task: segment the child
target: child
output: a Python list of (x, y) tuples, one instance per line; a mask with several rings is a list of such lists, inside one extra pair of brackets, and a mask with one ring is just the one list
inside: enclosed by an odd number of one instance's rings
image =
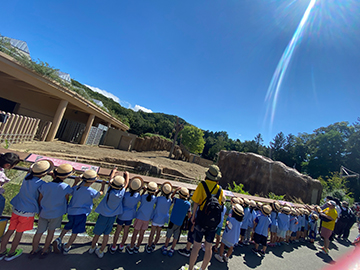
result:
[[(152, 224), (150, 235), (148, 239), (148, 243), (145, 247), (146, 252), (149, 253), (153, 252), (155, 248), (155, 245), (159, 242), (161, 230), (165, 223), (169, 221), (169, 212), (171, 204), (172, 198), (169, 198), (170, 194), (172, 191), (172, 185), (168, 182), (164, 182), (161, 188), (162, 196), (157, 197), (155, 209), (153, 213)], [(152, 240), (156, 231), (155, 241)], [(156, 196), (160, 190), (154, 195)], [(170, 254), (169, 252), (169, 256), (171, 256)]]
[(129, 229), (133, 219), (135, 218), (137, 205), (141, 198), (139, 191), (143, 188), (144, 183), (142, 178), (138, 176), (131, 178), (129, 186), (130, 191), (126, 192), (124, 196), (123, 203), (123, 213), (119, 215), (116, 220), (117, 224), (116, 231), (113, 238), (113, 243), (109, 250), (111, 254), (115, 254), (117, 242), (121, 231), (124, 225), (124, 231), (121, 242), (118, 248), (119, 252), (122, 252), (126, 241), (128, 236)]
[[(72, 189), (72, 197), (68, 209), (68, 216), (69, 222), (65, 226), (60, 235), (53, 243), (54, 250), (57, 254), (61, 252), (66, 255), (69, 251), (73, 242), (74, 242), (76, 238), (78, 233), (84, 233), (86, 230), (85, 226), (87, 217), (90, 213), (92, 209), (93, 205), (93, 200), (98, 198), (99, 196), (103, 194), (103, 189), (99, 192), (94, 189), (90, 187), (97, 179), (97, 173), (93, 170), (89, 169), (84, 172), (80, 177), (76, 177)], [(64, 236), (69, 230), (73, 230), (71, 236), (68, 242), (62, 245), (62, 240)], [(77, 186), (77, 184), (82, 180), (81, 184)]]
[(4, 174), (4, 169), (11, 169), (18, 164), (20, 160), (18, 155), (14, 153), (10, 153), (0, 154), (0, 216), (2, 216), (3, 211), (5, 207), (5, 199), (2, 194), (4, 194), (5, 191), (3, 187), (4, 184), (10, 181), (10, 179), (6, 177), (5, 172)]
[[(191, 212), (191, 205), (189, 201), (187, 201), (188, 195), (189, 197), (189, 192), (187, 188), (183, 187), (178, 187), (173, 193), (171, 197), (173, 201), (173, 207), (169, 225), (167, 231), (165, 243), (162, 249), (162, 254), (171, 257), (173, 256), (175, 247), (180, 236), (180, 231), (185, 217), (187, 213)], [(173, 236), (173, 240), (172, 245), (170, 250), (168, 252), (168, 245), (170, 241), (171, 236)], [(177, 192), (179, 192), (179, 199), (174, 197)]]
[[(241, 221), (242, 221), (244, 216), (244, 212), (243, 208), (240, 204), (236, 204), (232, 206), (232, 216), (227, 218), (225, 230), (222, 236), (222, 239), (219, 254), (215, 254), (215, 257), (218, 261), (223, 262), (225, 261), (227, 263), (232, 253), (235, 243), (237, 243), (240, 235), (240, 231)], [(225, 245), (226, 247), (227, 245), (228, 249), (228, 250), (227, 254), (224, 254)]]
[[(134, 232), (132, 236), (130, 245), (126, 245), (126, 251), (130, 254), (137, 253), (139, 252), (139, 248), (142, 242), (145, 230), (148, 228), (149, 221), (152, 215), (154, 206), (156, 202), (156, 196), (154, 195), (158, 189), (158, 185), (154, 182), (150, 182), (147, 187), (148, 195), (142, 194), (141, 199), (141, 203), (136, 215), (136, 219), (134, 223)], [(139, 233), (139, 237), (136, 246), (135, 243)], [(145, 192), (145, 188), (144, 190), (143, 194)]]
[[(250, 230), (248, 230), (249, 226), (251, 225), (253, 224), (252, 214), (249, 204), (250, 206), (250, 200), (246, 198), (243, 199), (244, 203), (244, 215), (243, 220), (241, 224), (240, 231), (240, 240), (238, 245), (241, 246), (245, 245), (249, 245), (250, 235)], [(251, 227), (251, 231), (252, 229), (252, 225)]]
[[(262, 205), (260, 211), (261, 209), (261, 214), (257, 216), (254, 222), (255, 223), (254, 228), (254, 237), (255, 247), (251, 250), (256, 254), (258, 254), (265, 257), (265, 253), (267, 245), (267, 237), (270, 230), (271, 222), (271, 220), (269, 216), (272, 210), (271, 206), (269, 205)], [(262, 244), (262, 249), (263, 250), (259, 251), (258, 246), (259, 248), (259, 244)]]
[[(89, 254), (95, 253), (99, 258), (103, 258), (105, 249), (108, 243), (109, 235), (112, 230), (114, 221), (115, 221), (117, 215), (123, 214), (123, 199), (125, 192), (127, 186), (129, 181), (129, 173), (124, 171), (124, 176), (119, 175), (115, 176), (117, 172), (117, 168), (114, 168), (111, 173), (109, 184), (108, 182), (109, 187), (106, 194), (97, 207), (95, 211), (99, 214), (95, 225), (93, 231), (94, 235), (91, 246), (89, 250)], [(100, 248), (97, 247), (97, 243), (99, 238), (103, 233), (103, 237), (102, 244)], [(102, 182), (103, 187), (106, 182)]]
[(288, 206), (284, 206), (281, 212), (278, 213), (278, 217), (277, 220), (278, 224), (277, 233), (277, 244), (280, 245), (284, 243), (286, 241), (287, 245), (288, 243), (286, 237), (287, 231), (289, 230), (290, 222), (290, 217), (289, 215), (291, 211), (289, 207)]
[[(186, 229), (188, 230), (187, 237), (187, 243), (185, 248), (181, 249), (178, 250), (178, 253), (186, 257), (190, 257), (191, 252), (190, 249), (194, 242), (194, 228), (195, 224), (191, 222), (191, 220), (192, 214), (190, 210), (188, 213), (187, 220), (185, 218), (184, 222), (186, 222)], [(192, 195), (188, 196), (191, 197), (191, 196)]]
[(306, 239), (308, 236), (309, 219), (310, 211), (306, 209), (304, 209), (305, 223), (303, 235), (304, 240), (306, 240)]
[(294, 241), (295, 241), (297, 232), (298, 230), (298, 224), (297, 211), (295, 209), (291, 209), (290, 219), (290, 223), (289, 230), (291, 232), (290, 243)]
[(271, 203), (272, 211), (270, 215), (271, 221), (270, 235), (271, 233), (269, 246), (273, 247), (276, 246), (277, 237), (278, 223), (278, 215), (281, 209), (281, 208), (278, 202), (276, 201), (274, 201)]
[(314, 242), (316, 238), (317, 233), (317, 225), (318, 215), (314, 213), (310, 215), (309, 220), (308, 226), (309, 228), (309, 233), (310, 243), (314, 243)]
[(54, 234), (56, 228), (60, 228), (63, 216), (67, 211), (67, 205), (69, 196), (72, 192), (71, 186), (63, 182), (67, 177), (73, 174), (73, 167), (69, 164), (62, 164), (53, 171), (53, 182), (45, 183), (39, 187), (39, 202), (41, 209), (39, 217), (38, 226), (37, 231), (33, 238), (31, 255), (35, 255), (38, 249), (40, 240), (43, 233), (47, 230), (48, 231), (44, 246), (41, 252), (41, 257), (43, 258), (50, 252), (49, 248), (53, 238)]
[(251, 200), (250, 201), (250, 206), (251, 216), (250, 218), (251, 220), (248, 226), (249, 226), (245, 234), (245, 238), (246, 237), (248, 236), (250, 240), (249, 242), (254, 244), (255, 243), (253, 239), (253, 231), (255, 223), (254, 222), (257, 216), (257, 205), (255, 201)]
[(216, 242), (214, 246), (213, 247), (213, 251), (216, 253), (218, 253), (218, 247), (220, 243), (221, 234), (223, 225), (224, 217), (227, 209), (226, 208), (225, 204), (226, 200), (226, 196), (223, 196), (222, 199), (222, 205), (223, 209), (221, 215), (221, 219), (218, 225), (216, 230), (216, 234), (215, 236)]
[[(0, 260), (5, 257), (5, 261), (10, 261), (18, 257), (22, 254), (22, 249), (16, 249), (22, 237), (23, 231), (33, 230), (34, 218), (35, 214), (39, 212), (39, 206), (38, 202), (39, 194), (38, 188), (45, 183), (45, 182), (40, 179), (53, 169), (53, 162), (46, 160), (42, 160), (35, 163), (30, 167), (28, 176), (26, 175), (19, 192), (10, 202), (13, 206), (13, 210), (9, 227), (2, 239), (0, 253)], [(7, 255), (6, 249), (9, 239), (14, 232), (16, 231), (10, 250)]]

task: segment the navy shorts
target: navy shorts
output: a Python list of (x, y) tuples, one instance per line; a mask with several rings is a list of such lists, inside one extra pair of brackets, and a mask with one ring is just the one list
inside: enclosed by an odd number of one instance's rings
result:
[(130, 226), (132, 222), (132, 220), (121, 220), (118, 218), (117, 217), (116, 222), (119, 226), (120, 225)]
[(106, 217), (100, 214), (99, 215), (97, 221), (94, 227), (93, 232), (96, 235), (100, 235), (104, 234), (105, 235), (109, 235), (112, 230), (114, 221), (115, 221), (116, 216), (112, 217)]
[(67, 230), (72, 230), (73, 235), (74, 234), (83, 233), (87, 230), (85, 229), (86, 221), (87, 217), (86, 214), (82, 214), (80, 215), (68, 215), (69, 222), (64, 226), (64, 229)]
[(194, 241), (198, 243), (201, 243), (204, 236), (205, 236), (205, 241), (209, 243), (213, 243), (214, 237), (215, 239), (216, 230), (211, 230), (213, 231), (203, 229), (203, 228), (198, 225), (195, 225), (194, 232)]
[(247, 229), (241, 228), (240, 230), (240, 234), (241, 236), (245, 236), (246, 230)]
[(257, 244), (262, 244), (264, 246), (268, 245), (267, 244), (267, 237), (264, 236), (256, 233), (254, 235), (254, 242)]

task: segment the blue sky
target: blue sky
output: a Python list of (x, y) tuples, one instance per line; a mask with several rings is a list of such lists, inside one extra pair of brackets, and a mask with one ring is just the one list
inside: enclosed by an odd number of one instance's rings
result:
[(311, 133), (314, 129), (340, 121), (354, 122), (360, 115), (360, 15), (360, 2), (356, 0), (317, 0), (304, 25), (302, 34), (294, 45), (289, 64), (278, 89), (276, 101), (265, 99), (273, 75), (311, 0), (287, 0), (141, 1), (19, 1), (13, 0), (2, 3), (2, 14), (0, 18), (0, 34), (27, 42), (32, 57), (47, 62), (52, 66), (70, 74), (72, 78), (84, 84), (104, 90), (118, 98), (124, 107), (139, 108), (180, 116), (188, 122), (204, 130), (227, 131), (231, 139), (251, 140), (260, 132), (267, 145), (279, 131), (296, 135), (300, 132)]

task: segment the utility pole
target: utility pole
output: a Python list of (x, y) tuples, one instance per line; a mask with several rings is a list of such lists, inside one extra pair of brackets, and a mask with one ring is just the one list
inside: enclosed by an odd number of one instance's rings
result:
[(179, 119), (178, 116), (173, 130), (174, 136), (172, 145), (170, 150), (169, 157), (170, 158), (171, 158), (175, 147), (178, 134), (184, 127), (184, 124), (179, 124)]

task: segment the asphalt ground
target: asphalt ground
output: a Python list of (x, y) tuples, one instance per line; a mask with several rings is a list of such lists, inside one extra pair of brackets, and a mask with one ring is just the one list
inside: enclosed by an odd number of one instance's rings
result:
[[(95, 254), (89, 254), (88, 251), (92, 238), (88, 236), (78, 236), (70, 251), (67, 255), (51, 253), (42, 259), (39, 255), (34, 258), (30, 259), (28, 254), (31, 250), (32, 233), (23, 234), (22, 242), (18, 247), (23, 249), (23, 253), (20, 257), (8, 262), (4, 260), (0, 261), (0, 269), (19, 269), (23, 270), (34, 269), (38, 270), (77, 269), (124, 269), (128, 270), (137, 269), (179, 269), (183, 266), (188, 264), (188, 258), (180, 255), (176, 250), (173, 257), (163, 256), (160, 249), (165, 238), (161, 238), (160, 242), (153, 253), (149, 254), (144, 251), (144, 244), (140, 248), (140, 252), (137, 254), (130, 255), (125, 252), (112, 254), (107, 252), (101, 260)], [(311, 244), (307, 241), (274, 247), (268, 247), (265, 257), (259, 257), (251, 251), (252, 246), (236, 247), (228, 263), (220, 263), (213, 256), (209, 270), (242, 269), (266, 269), (287, 270), (291, 269), (312, 270), (318, 270), (336, 263), (341, 257), (345, 257), (352, 253), (354, 248), (349, 241), (335, 239), (330, 245), (330, 254), (326, 255), (320, 252), (320, 249), (322, 241), (318, 238), (315, 244)], [(358, 233), (356, 226), (353, 226), (349, 239), (354, 240)], [(182, 237), (176, 249), (185, 247), (186, 238)], [(200, 250), (197, 265), (200, 267), (204, 252)], [(67, 234), (64, 238), (65, 243), (71, 234)], [(46, 239), (43, 235), (41, 243)], [(145, 237), (143, 243), (148, 240)]]

